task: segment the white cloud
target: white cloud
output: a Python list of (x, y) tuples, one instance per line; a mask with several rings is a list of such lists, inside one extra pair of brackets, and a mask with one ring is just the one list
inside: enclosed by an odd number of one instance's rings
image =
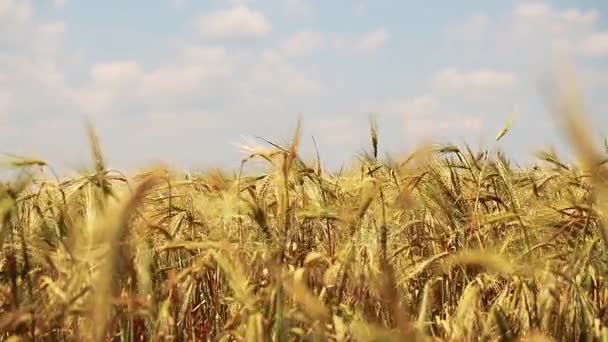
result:
[(515, 76), (511, 73), (487, 69), (481, 69), (467, 72), (458, 70), (453, 68), (447, 68), (436, 73), (432, 79), (432, 84), (434, 88), (443, 91), (463, 91), (494, 90), (508, 89), (513, 87), (516, 82)]
[[(1, 83), (5, 82), (6, 88), (11, 90), (10, 103), (10, 111), (19, 117), (30, 116), (37, 112), (54, 113), (60, 110), (68, 111), (66, 104), (69, 100), (70, 91), (67, 85), (62, 67), (71, 61), (71, 55), (63, 51), (61, 46), (65, 31), (65, 24), (61, 22), (48, 20), (42, 15), (34, 17), (34, 9), (30, 0), (0, 0), (0, 45), (6, 48), (0, 56), (0, 74), (3, 79), (0, 83), (0, 92), (2, 88)], [(6, 97), (3, 105), (6, 111)], [(37, 101), (31, 101), (33, 95)]]
[(601, 57), (608, 56), (608, 32), (596, 32), (591, 34), (581, 41), (579, 52), (583, 55), (590, 57)]
[(51, 56), (56, 56), (60, 53), (59, 50), (61, 46), (61, 42), (64, 36), (65, 30), (65, 24), (62, 22), (46, 22), (30, 28), (29, 31), (30, 39), (29, 44), (22, 47), (31, 49), (33, 53), (50, 59)]
[[(50, 59), (50, 55), (55, 53), (61, 39), (65, 30), (65, 23), (58, 21), (54, 21), (34, 20), (34, 8), (30, 0), (0, 0), (0, 43), (6, 49), (11, 50), (11, 54), (3, 54), (7, 57), (14, 58), (20, 62), (24, 62), (24, 57), (28, 58), (35, 55), (41, 59), (45, 58)], [(20, 58), (15, 58), (18, 54)]]
[(281, 47), (281, 51), (289, 55), (305, 55), (315, 51), (324, 47), (327, 45), (327, 39), (325, 35), (321, 32), (309, 31), (302, 31), (294, 34), (289, 37), (282, 43)]
[(58, 9), (63, 9), (66, 5), (67, 0), (53, 0), (53, 6)]
[(0, 90), (0, 119), (7, 115), (11, 108), (13, 101), (13, 95), (7, 91), (4, 91)]
[(62, 22), (49, 22), (39, 25), (38, 30), (45, 38), (50, 38), (55, 37), (61, 35), (65, 32), (65, 24)]
[(472, 15), (463, 23), (456, 25), (449, 26), (446, 32), (449, 38), (465, 39), (471, 39), (478, 38), (482, 36), (488, 31), (488, 27), (491, 21), (490, 17), (486, 14), (481, 13), (477, 13)]
[(32, 68), (27, 74), (22, 75), (36, 82), (36, 84), (44, 87), (48, 90), (57, 95), (62, 95), (67, 88), (65, 84), (65, 76), (62, 70), (58, 68), (57, 64), (52, 61), (45, 61), (41, 62), (33, 62), (26, 65)]
[(31, 44), (26, 39), (31, 38), (32, 32), (36, 28), (33, 24), (33, 8), (29, 0), (0, 0), (0, 43), (4, 49), (5, 47), (20, 49), (30, 48)]
[(599, 16), (599, 12), (597, 10), (593, 9), (587, 11), (583, 11), (578, 9), (568, 9), (559, 13), (560, 18), (568, 22), (573, 24), (588, 25), (594, 24), (598, 20)]
[(456, 109), (458, 101), (454, 99), (447, 98), (440, 98), (434, 94), (420, 96), (412, 99), (394, 99), (375, 106), (380, 113), (389, 117), (402, 123), (405, 140), (411, 143), (418, 143), (422, 140), (436, 138), (440, 136), (448, 136), (453, 139), (453, 132), (464, 133), (478, 132), (483, 126), (483, 120), (480, 115), (464, 114)]
[(301, 96), (312, 94), (318, 94), (323, 88), (321, 83), (306, 73), (290, 63), (279, 53), (275, 51), (264, 51), (258, 56), (253, 64), (249, 65), (245, 71), (246, 76), (246, 80), (241, 83), (245, 86), (243, 90), (245, 94), (253, 95), (252, 100), (264, 98), (260, 94), (270, 95), (274, 94), (279, 98), (296, 95)]
[(136, 61), (131, 60), (115, 61), (97, 63), (90, 67), (90, 82), (68, 90), (69, 100), (81, 111), (88, 114), (96, 114), (111, 115), (112, 111), (120, 104), (131, 103), (135, 103), (140, 99), (139, 94), (141, 90), (145, 72), (141, 66)]
[(366, 7), (365, 3), (360, 2), (360, 3), (355, 4), (353, 8), (353, 14), (358, 17), (364, 16), (367, 7)]
[(548, 42), (548, 47), (561, 53), (567, 52), (588, 57), (602, 57), (608, 55), (608, 32), (599, 31), (593, 26), (598, 22), (599, 16), (598, 10), (594, 9), (583, 10), (577, 8), (557, 9), (546, 4), (536, 3), (519, 5), (514, 11), (515, 21), (513, 25), (519, 30), (518, 36), (530, 41), (530, 45), (545, 46)]
[[(457, 49), (459, 54), (470, 51), (473, 59), (484, 59), (493, 62), (490, 56), (500, 59), (508, 60), (512, 64), (546, 64), (551, 55), (556, 52), (577, 55), (595, 55), (602, 53), (592, 50), (602, 50), (588, 45), (581, 49), (581, 41), (591, 41), (591, 36), (598, 32), (596, 26), (599, 20), (599, 10), (592, 8), (556, 7), (546, 2), (537, 1), (535, 2), (522, 2), (515, 6), (512, 11), (505, 16), (481, 14), (473, 14), (465, 21), (460, 24), (449, 27), (446, 31), (446, 35), (450, 48)], [(479, 50), (485, 51), (480, 55)]]
[(391, 114), (395, 114), (406, 117), (419, 117), (431, 115), (435, 113), (439, 107), (439, 102), (434, 96), (428, 95), (424, 95), (411, 100), (394, 100), (389, 102), (384, 106), (383, 111)]
[(144, 68), (135, 61), (116, 61), (96, 64), (91, 69), (91, 78), (90, 82), (72, 91), (70, 96), (81, 111), (88, 113), (109, 115), (113, 113), (126, 111), (139, 113), (158, 112), (191, 113), (195, 107), (200, 109), (207, 103), (227, 101), (218, 113), (225, 113), (231, 110), (241, 110), (250, 106), (275, 110), (294, 98), (320, 93), (321, 83), (299, 68), (288, 62), (278, 51), (269, 51), (258, 53), (235, 52), (228, 55), (223, 47), (211, 46), (186, 45), (176, 57), (173, 63), (166, 63), (150, 68)]
[(186, 4), (186, 0), (170, 0), (171, 6), (176, 9), (183, 9)]
[(223, 63), (227, 58), (226, 49), (220, 46), (208, 46), (193, 45), (189, 46), (186, 46), (184, 50), (184, 55), (189, 63), (195, 63), (204, 63), (202, 64), (213, 63), (216, 67), (218, 63)]
[(452, 132), (468, 132), (481, 130), (483, 126), (483, 120), (480, 116), (468, 115), (464, 115), (453, 113), (448, 116), (440, 118), (432, 118), (426, 117), (408, 118), (406, 117), (404, 121), (406, 133), (410, 141), (417, 141), (431, 138), (435, 138), (445, 133)]
[(599, 68), (593, 65), (586, 65), (582, 64), (577, 69), (577, 77), (582, 85), (591, 89), (605, 89), (608, 85), (608, 69), (604, 68)]
[[(332, 113), (344, 113), (349, 111), (341, 101), (349, 101), (350, 89), (333, 87), (330, 79), (304, 60), (294, 63), (289, 57), (308, 54), (320, 50), (342, 53), (373, 51), (386, 45), (392, 38), (386, 28), (362, 34), (322, 32), (312, 30), (294, 33), (273, 50), (263, 51), (251, 46), (229, 45), (229, 50), (219, 46), (198, 46), (186, 38), (182, 49), (166, 49), (167, 53), (158, 58), (136, 57), (132, 60), (93, 60), (74, 67), (64, 58), (70, 51), (61, 43), (67, 27), (61, 23), (45, 22), (44, 13), (33, 16), (28, 0), (0, 0), (0, 40), (5, 36), (17, 37), (28, 44), (13, 44), (20, 50), (6, 63), (4, 53), (0, 57), (0, 76), (9, 84), (18, 84), (8, 96), (0, 91), (0, 111), (40, 118), (37, 113), (48, 115), (42, 121), (60, 123), (68, 121), (81, 113), (99, 113), (98, 118), (111, 128), (118, 117), (125, 120), (118, 132), (108, 131), (111, 137), (129, 134), (134, 127), (169, 136), (176, 135), (180, 142), (188, 142), (187, 135), (179, 126), (187, 126), (191, 118), (200, 117), (196, 124), (234, 125), (246, 131), (259, 127), (271, 131), (281, 115), (288, 116), (301, 111), (306, 115), (325, 115), (326, 98)], [(494, 70), (446, 69), (434, 76), (428, 95), (412, 99), (387, 101), (382, 108), (387, 112), (397, 113), (399, 122), (406, 121), (408, 135), (440, 134), (446, 131), (472, 131), (481, 129), (483, 122), (480, 116), (463, 114), (470, 108), (475, 112), (488, 109), (472, 108), (472, 102), (457, 103), (462, 94), (445, 94), (440, 91), (498, 89), (512, 88), (516, 81), (514, 75)], [(208, 39), (256, 38), (269, 35), (272, 28), (268, 18), (261, 12), (250, 9), (260, 1), (237, 2), (227, 9), (210, 13), (195, 20), (197, 32)], [(532, 18), (555, 21), (562, 27), (579, 27), (589, 40), (588, 55), (603, 55), (597, 39), (584, 30), (597, 22), (597, 12), (577, 9), (558, 10), (551, 7), (543, 15), (543, 9), (522, 8), (518, 19), (528, 24), (516, 38), (529, 36), (537, 28), (545, 28)], [(334, 143), (350, 144), (359, 125), (351, 116), (333, 114), (319, 126), (338, 132), (325, 138)], [(463, 38), (475, 37), (488, 29), (499, 28), (500, 24), (483, 14), (471, 16), (471, 21), (455, 29)], [(480, 61), (483, 57), (476, 51), (478, 59), (467, 61), (467, 65), (505, 65), (501, 62)], [(345, 8), (346, 14), (357, 10), (354, 3)], [(68, 120), (55, 113), (74, 113)], [(119, 150), (107, 151), (110, 156), (125, 153)], [(3, 30), (10, 19), (12, 33)], [(158, 136), (141, 143), (143, 149)], [(292, 4), (309, 4), (304, 0), (293, 0)], [(210, 129), (209, 133), (222, 137), (218, 130)], [(515, 55), (528, 50), (515, 47)], [(32, 94), (36, 94), (36, 101), (31, 101)], [(495, 38), (497, 45), (505, 42)], [(515, 21), (512, 12), (508, 20)], [(148, 150), (157, 153), (152, 145)]]
[(0, 0), (0, 21), (8, 24), (15, 23), (29, 23), (32, 18), (33, 9), (29, 0)]
[(574, 8), (571, 8), (563, 10), (558, 10), (545, 3), (524, 3), (519, 5), (514, 9), (513, 13), (515, 17), (537, 20), (541, 19), (544, 20), (550, 19), (563, 21), (565, 23), (580, 25), (590, 25), (595, 23), (599, 17), (599, 11), (592, 9), (586, 11)]
[(512, 30), (533, 36), (537, 36), (540, 34), (549, 35), (551, 39), (562, 38), (566, 38), (573, 39), (576, 34), (583, 34), (589, 31), (597, 21), (599, 17), (599, 12), (595, 9), (583, 10), (575, 8), (558, 9), (544, 3), (524, 3), (516, 7), (513, 12)]
[(201, 65), (184, 65), (180, 66), (167, 66), (156, 69), (147, 73), (143, 76), (142, 93), (153, 96), (173, 96), (192, 91), (194, 89), (198, 89), (208, 73), (207, 69)]
[[(333, 116), (321, 119), (313, 123), (312, 133), (322, 146), (327, 144), (334, 145), (349, 145), (354, 143), (357, 136), (352, 118), (347, 116), (339, 115), (335, 115)], [(331, 134), (327, 134), (326, 132), (331, 132)]]
[(194, 23), (195, 27), (202, 36), (210, 38), (224, 39), (235, 38), (258, 38), (267, 35), (271, 30), (271, 24), (262, 12), (253, 10), (244, 5), (236, 5), (231, 8), (217, 11), (197, 17)]
[(326, 49), (335, 51), (355, 53), (370, 52), (379, 49), (387, 43), (390, 39), (390, 33), (385, 29), (381, 28), (373, 31), (367, 32), (359, 36), (351, 34), (338, 33), (332, 32), (333, 33), (314, 31), (300, 31), (293, 34), (286, 39), (280, 46), (280, 50), (288, 56), (301, 56), (308, 55), (317, 51)]
[(286, 9), (288, 13), (292, 15), (301, 16), (309, 14), (311, 11), (310, 5), (308, 4), (306, 0), (286, 0), (285, 3)]
[[(214, 117), (214, 113), (208, 112), (198, 109), (186, 109), (188, 110), (170, 111), (172, 110), (160, 111), (151, 110), (146, 117), (159, 124), (160, 128), (168, 128), (172, 126), (183, 128), (184, 124), (191, 126), (204, 126), (211, 123), (211, 118)], [(188, 122), (186, 123), (182, 120), (186, 117), (188, 118)]]
[(515, 16), (522, 17), (532, 18), (547, 17), (553, 15), (553, 9), (548, 5), (544, 3), (524, 3), (519, 5), (515, 8), (513, 12)]
[(164, 65), (146, 72), (142, 77), (142, 93), (144, 98), (164, 98), (170, 100), (181, 97), (195, 97), (197, 92), (209, 92), (209, 89), (214, 87), (214, 80), (225, 80), (227, 82), (233, 73), (235, 66), (222, 47), (192, 46), (186, 46), (183, 51), (183, 62), (170, 65)]
[(136, 61), (118, 61), (117, 62), (101, 63), (94, 65), (91, 71), (92, 77), (95, 82), (102, 83), (117, 83), (122, 82), (140, 77), (142, 70)]
[(112, 91), (108, 89), (100, 88), (87, 87), (74, 90), (71, 93), (71, 100), (77, 107), (80, 110), (84, 113), (91, 114), (107, 114), (111, 110), (115, 100), (116, 94)]
[(190, 103), (198, 97), (210, 92), (213, 88), (218, 88), (216, 80), (222, 79), (222, 83), (229, 83), (234, 65), (228, 57), (224, 48), (215, 46), (186, 45), (176, 54), (174, 62), (158, 65), (154, 67), (145, 68), (135, 60), (112, 61), (94, 64), (90, 69), (90, 81), (70, 91), (69, 98), (83, 111), (89, 113), (99, 113), (108, 112), (122, 108), (126, 108), (130, 111), (136, 110), (145, 111), (149, 109), (165, 111), (171, 110), (171, 106), (179, 107), (186, 103)]
[(376, 30), (369, 32), (361, 36), (355, 46), (356, 50), (361, 51), (370, 51), (378, 49), (385, 45), (390, 40), (390, 34), (385, 28), (381, 28)]

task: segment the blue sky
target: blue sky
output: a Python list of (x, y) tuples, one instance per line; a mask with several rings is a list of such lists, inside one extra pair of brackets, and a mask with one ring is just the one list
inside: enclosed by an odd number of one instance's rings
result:
[[(575, 62), (596, 134), (608, 127), (608, 101), (603, 93), (608, 83), (608, 5), (603, 1), (429, 1), (207, 0), (89, 1), (77, 0), (0, 0), (0, 152), (40, 157), (60, 168), (77, 168), (89, 162), (83, 119), (89, 117), (98, 129), (106, 155), (113, 167), (130, 168), (161, 160), (185, 167), (236, 166), (243, 155), (238, 146), (260, 136), (281, 142), (290, 136), (299, 112), (304, 120), (303, 152), (311, 155), (313, 135), (328, 166), (338, 166), (369, 145), (368, 118), (371, 112), (378, 118), (383, 150), (399, 156), (425, 140), (499, 147), (524, 160), (534, 149), (550, 145), (563, 146), (553, 126), (541, 88), (549, 75), (556, 52), (568, 53)], [(492, 140), (515, 107), (518, 114), (513, 131), (497, 144)]]

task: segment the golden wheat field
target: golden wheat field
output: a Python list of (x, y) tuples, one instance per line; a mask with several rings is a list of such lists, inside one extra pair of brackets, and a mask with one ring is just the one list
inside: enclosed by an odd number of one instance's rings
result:
[(466, 146), (425, 146), (397, 160), (378, 160), (382, 134), (372, 120), (369, 152), (360, 156), (356, 166), (338, 173), (323, 172), (321, 160), (304, 161), (298, 153), (301, 130), (297, 129), (289, 146), (269, 145), (268, 149), (252, 149), (242, 164), (261, 159), (267, 167), (260, 173), (212, 171), (189, 175), (164, 167), (152, 168), (129, 176), (107, 169), (95, 131), (90, 129), (92, 168), (78, 177), (58, 180), (44, 160), (8, 159), (4, 167), (16, 170), (16, 176), (0, 188), (0, 339), (10, 341), (421, 341), (608, 340), (608, 269), (606, 256), (608, 240), (606, 147), (593, 145), (586, 130), (581, 106), (573, 88), (562, 92), (556, 111), (580, 160), (568, 164), (549, 150), (537, 153), (537, 164), (522, 167), (513, 165), (502, 152), (472, 151)]

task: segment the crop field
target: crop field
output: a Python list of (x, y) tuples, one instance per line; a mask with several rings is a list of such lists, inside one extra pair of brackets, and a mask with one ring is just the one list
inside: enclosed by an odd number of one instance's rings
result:
[[(251, 148), (240, 171), (213, 170), (192, 174), (160, 166), (127, 175), (107, 168), (94, 128), (90, 128), (92, 167), (80, 175), (65, 180), (54, 176), (52, 167), (41, 160), (11, 158), (3, 164), (14, 175), (0, 187), (0, 339), (8, 341), (352, 341), (495, 341), (608, 340), (608, 172), (604, 165), (608, 148), (592, 141), (575, 90), (563, 91), (556, 112), (578, 160), (569, 163), (550, 150), (538, 151), (536, 163), (518, 167), (502, 152), (472, 150), (469, 146), (425, 145), (398, 159), (381, 159), (382, 131), (371, 120), (369, 148), (351, 168), (331, 173), (324, 170), (321, 159), (303, 160), (298, 153), (301, 131), (299, 127), (287, 147), (269, 143), (267, 149)], [(246, 169), (253, 160), (265, 164), (264, 170), (253, 174)], [(508, 138), (508, 124), (497, 138)]]

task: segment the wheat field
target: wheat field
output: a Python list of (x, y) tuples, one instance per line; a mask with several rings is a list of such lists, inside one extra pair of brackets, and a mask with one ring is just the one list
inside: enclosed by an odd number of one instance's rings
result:
[[(473, 151), (467, 146), (425, 145), (402, 158), (380, 161), (381, 131), (372, 120), (369, 151), (358, 158), (356, 166), (338, 173), (323, 172), (321, 160), (304, 161), (298, 153), (301, 131), (298, 127), (289, 146), (270, 144), (268, 149), (250, 148), (242, 169), (232, 172), (217, 170), (187, 175), (167, 167), (154, 167), (129, 176), (107, 168), (95, 130), (90, 129), (92, 169), (68, 180), (55, 178), (51, 167), (41, 160), (12, 158), (3, 165), (16, 175), (0, 187), (0, 339), (10, 341), (469, 341), (561, 340), (608, 341), (607, 245), (608, 241), (606, 147), (592, 143), (575, 88), (562, 91), (556, 111), (579, 158), (576, 164), (563, 161), (550, 149), (538, 153), (535, 165), (516, 166), (501, 152)], [(266, 170), (252, 174), (244, 171), (251, 160), (261, 160)], [(508, 136), (508, 125), (497, 138)]]

